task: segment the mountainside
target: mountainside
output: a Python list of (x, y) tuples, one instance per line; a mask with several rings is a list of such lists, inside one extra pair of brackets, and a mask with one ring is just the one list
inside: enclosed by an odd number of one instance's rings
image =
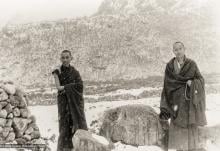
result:
[(200, 68), (203, 73), (209, 73), (218, 72), (217, 64), (220, 63), (219, 59), (220, 55), (218, 49), (220, 45), (217, 40), (220, 36), (215, 31), (215, 26), (212, 22), (212, 3), (202, 0), (171, 0), (167, 1), (159, 0), (104, 0), (99, 9), (93, 16), (80, 18), (69, 20), (62, 20), (50, 22), (43, 22), (20, 25), (9, 25), (3, 28), (0, 33), (0, 46), (1, 64), (0, 74), (1, 78), (8, 77), (23, 85), (39, 84), (45, 86), (50, 85), (53, 81), (51, 74), (51, 69), (59, 63), (59, 54), (64, 49), (71, 49), (74, 58), (72, 63), (80, 72), (84, 80), (97, 81), (104, 80), (146, 78), (151, 75), (163, 75), (165, 63), (172, 57), (172, 43), (176, 41), (183, 41), (187, 48), (187, 55), (196, 60)]

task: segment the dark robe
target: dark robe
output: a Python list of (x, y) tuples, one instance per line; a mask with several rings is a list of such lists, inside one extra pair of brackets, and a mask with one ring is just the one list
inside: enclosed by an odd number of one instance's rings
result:
[[(171, 121), (169, 129), (169, 148), (174, 149), (182, 149), (187, 150), (192, 149), (201, 148), (200, 140), (197, 139), (198, 135), (198, 130), (197, 126), (203, 126), (207, 124), (205, 113), (205, 97), (204, 80), (195, 62), (189, 58), (185, 58), (184, 63), (180, 69), (177, 69), (177, 65), (175, 63), (175, 58), (173, 58), (166, 66), (164, 82), (164, 86), (162, 92), (160, 106), (161, 110), (160, 117), (164, 119), (168, 119), (171, 118)], [(192, 83), (190, 87), (186, 84), (188, 80), (192, 80)], [(177, 105), (179, 110), (174, 111), (174, 106)]]
[(86, 121), (84, 110), (83, 87), (83, 82), (79, 73), (73, 66), (65, 67), (66, 66), (61, 66), (61, 72), (60, 74), (58, 69), (52, 72), (56, 74), (57, 74), (60, 82), (60, 86), (64, 86), (64, 90), (58, 92), (58, 111), (59, 131), (59, 135), (57, 149), (59, 151), (63, 150), (63, 148), (73, 148), (72, 139), (73, 136), (77, 129), (82, 129), (87, 130), (87, 126)]

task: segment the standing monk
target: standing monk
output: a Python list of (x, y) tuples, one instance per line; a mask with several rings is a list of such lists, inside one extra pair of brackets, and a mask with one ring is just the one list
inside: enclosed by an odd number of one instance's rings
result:
[(74, 67), (70, 65), (72, 58), (71, 52), (69, 50), (65, 50), (61, 52), (61, 57), (60, 59), (62, 64), (60, 68), (55, 69), (52, 73), (54, 75), (56, 87), (58, 91), (58, 110), (59, 132), (59, 136), (58, 140), (57, 151), (69, 151), (73, 148), (72, 139), (73, 136), (77, 129), (83, 129), (87, 130), (87, 126), (85, 116), (84, 110), (83, 89), (83, 82), (79, 73)]
[(167, 63), (165, 72), (164, 85), (161, 97), (160, 110), (160, 118), (164, 120), (170, 119), (170, 123), (168, 133), (168, 149), (175, 149), (178, 151), (203, 151), (205, 146), (204, 141), (199, 138), (199, 126), (203, 126), (207, 124), (205, 112), (206, 106), (205, 98), (205, 94), (204, 79), (201, 74), (196, 63), (190, 59), (185, 56), (185, 48), (183, 42), (175, 42), (173, 45), (173, 52), (176, 56)]

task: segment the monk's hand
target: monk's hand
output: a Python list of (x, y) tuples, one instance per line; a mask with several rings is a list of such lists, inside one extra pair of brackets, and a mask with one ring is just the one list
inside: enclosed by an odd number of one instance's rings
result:
[(191, 86), (192, 80), (188, 80), (187, 83), (188, 86)]
[(178, 110), (178, 106), (176, 105), (173, 106), (174, 111), (177, 111)]
[(59, 86), (57, 87), (58, 91), (60, 91), (64, 90), (64, 86)]

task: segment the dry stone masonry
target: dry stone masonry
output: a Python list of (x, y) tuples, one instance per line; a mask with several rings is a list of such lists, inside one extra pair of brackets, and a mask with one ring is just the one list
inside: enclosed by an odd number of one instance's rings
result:
[(36, 123), (36, 119), (35, 116), (31, 115), (27, 105), (27, 99), (24, 92), (20, 89), (16, 87), (15, 86), (12, 82), (1, 82), (0, 85), (0, 144), (40, 144), (44, 143), (43, 139), (41, 137), (39, 129)]

